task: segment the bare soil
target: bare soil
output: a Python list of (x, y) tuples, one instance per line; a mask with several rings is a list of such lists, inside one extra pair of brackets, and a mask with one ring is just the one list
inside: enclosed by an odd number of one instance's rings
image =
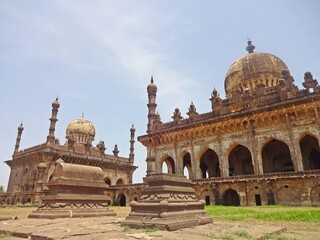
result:
[(30, 207), (13, 207), (11, 208), (0, 208), (0, 218), (17, 218), (17, 220), (6, 220), (0, 221), (0, 240), (16, 240), (20, 237), (28, 237), (30, 233), (43, 237), (38, 239), (66, 239), (70, 240), (93, 239), (153, 239), (158, 240), (163, 239), (184, 239), (189, 240), (197, 239), (201, 240), (210, 239), (235, 240), (248, 239), (302, 240), (315, 240), (320, 239), (320, 223), (284, 222), (259, 221), (255, 220), (235, 221), (215, 221), (211, 224), (180, 230), (172, 232), (160, 231), (156, 229), (132, 229), (121, 226), (121, 221), (130, 213), (130, 207), (111, 207), (117, 214), (117, 218), (112, 220), (104, 218), (44, 220), (34, 219), (27, 219), (28, 214), (37, 208)]

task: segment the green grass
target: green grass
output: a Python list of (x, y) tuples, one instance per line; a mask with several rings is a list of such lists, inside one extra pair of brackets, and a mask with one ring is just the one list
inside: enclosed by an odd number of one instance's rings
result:
[(320, 208), (302, 207), (274, 206), (248, 207), (214, 206), (206, 206), (206, 211), (209, 215), (213, 216), (215, 220), (222, 220), (241, 221), (249, 219), (253, 219), (263, 221), (280, 221), (303, 222), (320, 222)]
[(5, 233), (1, 232), (0, 234), (0, 238), (4, 238), (9, 237), (12, 235), (9, 233)]

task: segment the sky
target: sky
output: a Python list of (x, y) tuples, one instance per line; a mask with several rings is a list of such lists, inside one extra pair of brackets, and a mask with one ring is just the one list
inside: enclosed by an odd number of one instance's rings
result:
[[(0, 185), (7, 186), (10, 168), (3, 162), (12, 158), (19, 123), (23, 122), (24, 129), (19, 150), (46, 142), (49, 129), (52, 102), (58, 95), (60, 103), (55, 135), (64, 143), (66, 126), (73, 120), (82, 116), (91, 121), (96, 129), (95, 146), (100, 140), (104, 140), (107, 147), (106, 153), (112, 154), (113, 146), (117, 144), (120, 151), (119, 156), (129, 157), (130, 126), (134, 124), (137, 136), (146, 134), (147, 122), (147, 95), (146, 88), (152, 74), (158, 89), (157, 98), (158, 110), (163, 122), (171, 121), (174, 109), (178, 106), (184, 118), (192, 100), (200, 114), (211, 111), (210, 95), (213, 89), (217, 89), (221, 97), (225, 98), (224, 81), (227, 70), (235, 60), (246, 54), (245, 48), (249, 37), (256, 47), (255, 52), (267, 52), (276, 55), (286, 63), (298, 87), (302, 88), (303, 75), (306, 71), (310, 71), (316, 79), (320, 79), (320, 0), (271, 0), (267, 1), (249, 0), (227, 0), (223, 1), (207, 0), (90, 0), (50, 0), (46, 1), (34, 0), (27, 1), (1, 0), (0, 5), (0, 161)], [(141, 182), (146, 173), (146, 149), (141, 143), (135, 142), (135, 165), (139, 167), (134, 174), (134, 183)]]

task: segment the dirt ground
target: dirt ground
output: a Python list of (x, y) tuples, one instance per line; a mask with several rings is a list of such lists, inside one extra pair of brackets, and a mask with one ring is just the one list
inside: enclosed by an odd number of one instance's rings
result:
[[(139, 239), (143, 240), (148, 239), (160, 240), (169, 239), (202, 240), (209, 239), (234, 240), (247, 239), (264, 239), (287, 240), (315, 240), (320, 239), (320, 223), (271, 222), (251, 220), (241, 221), (215, 221), (211, 224), (184, 229), (172, 232), (162, 231), (155, 229), (131, 229), (127, 227), (122, 227), (121, 222), (127, 216), (130, 211), (130, 207), (111, 207), (117, 214), (117, 218), (109, 218), (105, 217), (95, 218), (61, 219), (52, 220), (26, 219), (27, 215), (36, 208), (0, 208), (0, 219), (11, 218), (9, 219), (0, 221), (0, 240), (16, 240), (26, 238), (38, 240), (61, 239), (67, 240), (102, 239)], [(10, 220), (13, 218), (19, 218), (15, 220)]]

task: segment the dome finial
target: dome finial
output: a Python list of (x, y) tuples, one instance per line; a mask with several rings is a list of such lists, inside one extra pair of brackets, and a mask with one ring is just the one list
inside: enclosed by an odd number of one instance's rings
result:
[(153, 79), (153, 75), (151, 75), (151, 83), (155, 82), (154, 81)]
[(254, 44), (253, 46), (252, 43), (251, 39), (248, 39), (247, 44), (246, 51), (247, 49), (248, 53), (253, 53), (253, 51), (255, 48)]

